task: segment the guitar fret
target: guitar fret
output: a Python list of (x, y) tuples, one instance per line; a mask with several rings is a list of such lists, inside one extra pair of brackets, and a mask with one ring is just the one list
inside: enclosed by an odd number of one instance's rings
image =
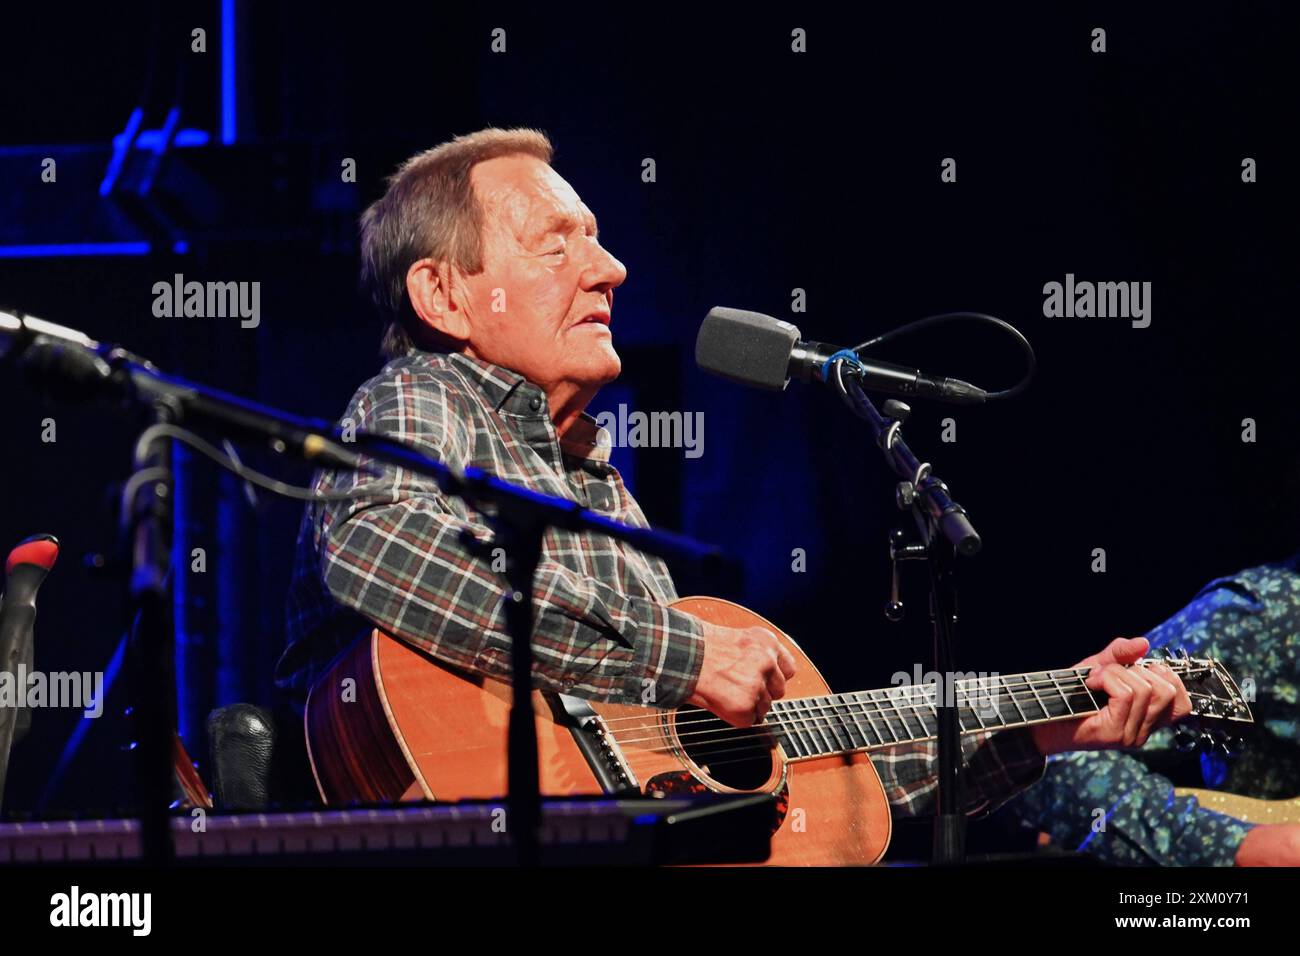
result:
[(887, 693), (890, 703), (890, 716), (902, 726), (902, 740), (910, 740), (913, 736), (911, 728), (907, 722), (906, 708), (909, 695), (907, 688), (903, 687), (893, 687)]
[(867, 745), (867, 736), (863, 734), (861, 724), (858, 724), (858, 715), (853, 712), (853, 701), (844, 695), (831, 698), (836, 702), (835, 707), (840, 716), (840, 720), (844, 727), (845, 734), (849, 736), (849, 750), (860, 750)]
[[(952, 696), (954, 709), (956, 710), (959, 731), (963, 734), (982, 728), (983, 724), (971, 703), (971, 697), (968, 690), (963, 699), (963, 691), (968, 682), (964, 681), (955, 683)], [(974, 726), (967, 726), (967, 716), (968, 712), (973, 719)]]
[(832, 698), (818, 698), (817, 727), (826, 745), (821, 752), (828, 754), (836, 753), (845, 749), (837, 728), (838, 720), (833, 708)]
[[(877, 709), (890, 733), (893, 742), (903, 742), (909, 739), (905, 724), (898, 720), (896, 704), (890, 690), (880, 690), (881, 696), (877, 698)], [(902, 733), (898, 732), (901, 726)]]
[(1074, 710), (1070, 704), (1067, 696), (1061, 687), (1056, 675), (1057, 672), (1048, 672), (1050, 677), (1057, 692), (1065, 706), (1069, 715), (1074, 715)]
[(1006, 708), (1005, 689), (999, 675), (984, 679), (982, 687), (985, 699), (991, 711), (991, 716), (996, 722), (997, 726), (1004, 728), (1020, 722), (1013, 708)]
[(927, 698), (931, 692), (927, 689), (919, 689), (917, 693), (912, 694), (909, 703), (912, 712), (921, 728), (920, 738), (929, 737), (929, 731), (922, 715), (917, 709), (917, 701)]
[[(983, 719), (978, 710), (973, 704), (971, 695), (968, 691), (965, 698), (966, 706), (965, 711), (969, 711), (978, 726), (970, 729), (974, 730), (983, 730), (985, 726)], [(958, 712), (959, 724), (964, 732), (967, 729), (962, 721), (963, 712), (961, 691), (963, 682), (959, 682), (956, 687), (955, 702)]]
[(917, 735), (913, 731), (912, 727), (909, 723), (907, 710), (913, 694), (913, 688), (906, 686), (900, 686), (892, 689), (893, 708), (892, 713), (903, 729), (903, 741), (909, 741), (915, 739)]
[(1021, 722), (1025, 723), (1029, 722), (1023, 710), (1018, 703), (1014, 691), (1007, 685), (1005, 676), (1000, 681), (1005, 692), (1019, 716)]
[(893, 727), (888, 718), (888, 713), (882, 705), (881, 695), (883, 691), (868, 691), (870, 705), (874, 710), (876, 719), (883, 723), (885, 730), (889, 736), (888, 741), (882, 733), (881, 738), (882, 743), (897, 743), (899, 739)]
[(868, 694), (859, 691), (854, 696), (866, 721), (865, 728), (868, 734), (868, 739), (873, 746), (881, 746), (885, 741), (885, 737), (880, 731), (875, 719), (875, 705)]
[(1034, 697), (1036, 702), (1043, 713), (1043, 720), (1053, 716), (1051, 712), (1043, 702), (1036, 685), (1036, 681), (1032, 680), (1032, 675), (1022, 675), (1022, 678), (1026, 683)]
[(907, 712), (900, 710), (900, 716), (908, 717), (918, 725), (920, 730), (914, 731), (910, 722), (905, 721), (909, 739), (914, 740), (923, 739), (928, 736), (928, 728), (920, 712), (917, 708), (918, 703), (927, 700), (931, 694), (931, 685), (923, 684), (918, 687), (910, 687), (904, 698), (906, 702)]
[(867, 727), (870, 732), (875, 735), (874, 745), (879, 745), (884, 743), (884, 737), (877, 728), (875, 722), (872, 712), (874, 708), (874, 703), (871, 699), (868, 692), (866, 699), (863, 699), (863, 692), (859, 692), (854, 695), (862, 709), (863, 713), (867, 720)]
[(918, 711), (916, 703), (912, 703), (912, 709), (921, 727), (921, 738), (932, 737), (931, 724), (926, 723), (926, 714), (922, 711), (928, 711), (933, 726), (937, 728), (937, 712), (935, 707), (936, 699), (935, 686), (927, 684), (914, 700), (920, 702), (922, 710)]
[(1076, 669), (1073, 673), (1076, 675), (1084, 692), (1088, 695), (1091, 708), (1093, 712), (1099, 711), (1101, 707), (1093, 694), (1091, 689), (1087, 686), (1086, 681), (1087, 674), (1081, 669)]
[(968, 703), (972, 704), (971, 708), (980, 724), (980, 730), (986, 730), (991, 726), (995, 728), (1005, 727), (1007, 723), (1001, 712), (1001, 705), (996, 691), (997, 679), (982, 677), (972, 682), (975, 693), (973, 700), (968, 693)]
[(796, 711), (798, 715), (798, 722), (797, 726), (801, 741), (807, 755), (811, 756), (820, 753), (820, 746), (817, 740), (817, 736), (813, 727), (813, 716), (809, 710), (807, 700), (803, 699), (796, 701)]
[(769, 714), (775, 717), (775, 724), (781, 732), (780, 741), (781, 745), (788, 755), (795, 757), (805, 756), (798, 737), (794, 730), (791, 702), (783, 701), (775, 701)]
[(886, 734), (885, 743), (897, 743), (900, 739), (895, 723), (891, 720), (892, 706), (888, 691), (884, 690), (871, 691), (871, 698), (876, 718), (883, 726)]
[(845, 750), (850, 751), (860, 749), (860, 731), (855, 733), (856, 721), (848, 695), (839, 694), (832, 695), (829, 699), (848, 744)]
[(825, 730), (825, 719), (818, 705), (813, 704), (813, 698), (803, 700), (807, 717), (804, 725), (811, 742), (813, 753), (820, 755), (834, 752), (837, 748), (831, 744)]
[(828, 728), (834, 743), (834, 752), (852, 749), (851, 736), (847, 747), (845, 743), (846, 730), (842, 736), (841, 731), (843, 723), (837, 708), (834, 696), (824, 699), (828, 702), (822, 705), (823, 725)]

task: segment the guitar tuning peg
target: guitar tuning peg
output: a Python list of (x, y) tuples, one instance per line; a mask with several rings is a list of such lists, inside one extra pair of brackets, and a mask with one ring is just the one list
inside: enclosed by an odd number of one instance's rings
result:
[(1174, 746), (1179, 753), (1188, 753), (1196, 749), (1200, 745), (1201, 735), (1195, 728), (1184, 725), (1178, 725), (1174, 731)]
[(1182, 660), (1186, 662), (1189, 658), (1188, 652), (1185, 647), (1180, 645), (1178, 649), (1178, 653)]
[(1216, 733), (1214, 751), (1225, 758), (1234, 759), (1240, 754), (1244, 747), (1244, 740), (1239, 736), (1220, 731)]

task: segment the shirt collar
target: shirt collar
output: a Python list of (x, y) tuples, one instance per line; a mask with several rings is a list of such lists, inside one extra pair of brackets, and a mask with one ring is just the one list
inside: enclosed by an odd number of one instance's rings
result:
[(523, 376), (507, 368), (459, 353), (449, 353), (447, 358), (454, 365), (481, 390), (495, 410), (526, 417), (536, 417), (543, 409), (545, 398), (540, 387), (530, 382)]
[[(453, 364), (482, 391), (496, 411), (520, 418), (546, 418), (549, 422), (549, 411), (545, 394), (541, 388), (522, 375), (507, 368), (459, 353), (448, 353), (447, 358)], [(571, 457), (602, 463), (609, 461), (612, 444), (611, 434), (584, 411), (564, 436), (558, 437), (561, 450)]]

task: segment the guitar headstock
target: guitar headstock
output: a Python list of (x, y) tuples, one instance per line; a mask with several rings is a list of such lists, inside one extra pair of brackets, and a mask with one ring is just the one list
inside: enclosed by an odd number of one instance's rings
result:
[[(1181, 679), (1189, 694), (1193, 708), (1190, 716), (1174, 728), (1174, 744), (1178, 750), (1186, 752), (1201, 750), (1230, 758), (1236, 756), (1245, 745), (1244, 739), (1222, 726), (1205, 728), (1205, 721), (1220, 721), (1253, 724), (1254, 720), (1247, 701), (1229, 672), (1218, 660), (1204, 658), (1191, 658), (1184, 651), (1176, 655), (1167, 652), (1163, 662)], [(1149, 658), (1138, 662), (1143, 665), (1153, 663)]]
[(1220, 661), (1208, 658), (1193, 658), (1182, 652), (1176, 655), (1170, 654), (1163, 660), (1144, 659), (1138, 663), (1141, 667), (1156, 662), (1166, 664), (1182, 681), (1190, 696), (1192, 705), (1192, 717), (1251, 723), (1253, 719), (1248, 703), (1231, 675)]

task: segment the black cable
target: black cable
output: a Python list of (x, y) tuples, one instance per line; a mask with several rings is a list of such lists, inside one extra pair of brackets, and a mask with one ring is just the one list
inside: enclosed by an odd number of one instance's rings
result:
[(231, 456), (224, 453), (192, 432), (179, 426), (168, 424), (155, 424), (144, 430), (137, 442), (137, 459), (159, 437), (170, 438), (187, 445), (245, 481), (278, 495), (300, 501), (313, 502), (345, 501), (363, 498), (374, 494), (373, 489), (355, 489), (343, 492), (320, 492), (279, 481), (249, 467)]
[(1030, 344), (1023, 334), (1009, 323), (997, 317), (982, 313), (959, 311), (925, 317), (888, 331), (853, 348), (856, 354), (904, 335), (919, 331), (930, 326), (965, 319), (989, 323), (1004, 329), (1019, 343), (1027, 361), (1027, 371), (1020, 381), (1011, 388), (987, 393), (986, 401), (1008, 399), (1020, 394), (1028, 387), (1036, 371), (1036, 357)]

